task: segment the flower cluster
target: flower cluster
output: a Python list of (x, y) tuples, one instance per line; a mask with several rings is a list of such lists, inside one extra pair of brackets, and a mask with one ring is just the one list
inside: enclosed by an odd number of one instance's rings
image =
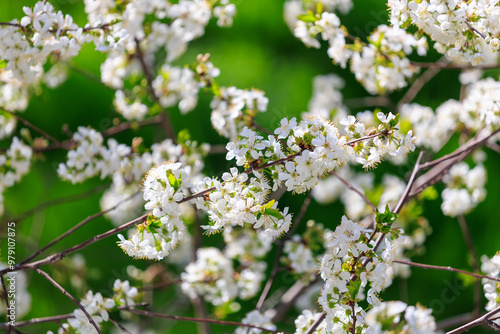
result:
[[(482, 278), (482, 282), (485, 296), (488, 301), (487, 305), (485, 307), (487, 311), (492, 311), (500, 306), (500, 282)], [(500, 252), (496, 252), (498, 253), (491, 258), (489, 258), (484, 254), (481, 259), (482, 263), (481, 270), (488, 276), (496, 278), (500, 278)], [(494, 322), (500, 326), (500, 321), (498, 319)]]
[(221, 87), (219, 92), (214, 97), (210, 105), (212, 109), (211, 120), (213, 127), (223, 136), (232, 140), (240, 133), (245, 126), (252, 126), (254, 118), (258, 112), (264, 112), (267, 110), (268, 100), (262, 91), (254, 89), (250, 90), (244, 90), (240, 89), (234, 87)]
[(454, 217), (468, 212), (484, 199), (486, 195), (485, 185), (486, 181), (486, 172), (483, 165), (478, 165), (471, 169), (469, 168), (468, 164), (464, 162), (460, 162), (452, 167), (449, 171), (443, 178), (443, 182), (446, 186), (442, 193), (443, 202), (441, 208), (444, 214), (448, 216)]
[(89, 35), (85, 33), (82, 28), (77, 26), (70, 15), (65, 15), (60, 11), (56, 12), (52, 4), (40, 1), (35, 4), (34, 8), (22, 7), (26, 15), (19, 21), (15, 20), (11, 21), (11, 25), (0, 27), (0, 58), (7, 61), (5, 71), (11, 71), (13, 76), (24, 82), (33, 83), (43, 71), (42, 67), (51, 54), (57, 54), (60, 59), (65, 60), (75, 56), (79, 53), (82, 44), (89, 41)]
[(391, 23), (396, 26), (404, 26), (410, 23), (415, 24), (419, 29), (427, 34), (436, 42), (435, 49), (441, 53), (445, 53), (448, 58), (459, 63), (470, 63), (475, 66), (483, 61), (484, 53), (496, 51), (500, 48), (498, 18), (500, 14), (500, 7), (498, 3), (493, 1), (474, 1), (470, 2), (455, 0), (450, 1), (442, 0), (426, 0), (422, 1), (404, 0), (390, 0), (388, 4), (391, 11)]
[[(394, 258), (394, 247), (386, 238), (385, 246), (381, 252), (374, 252), (370, 243), (371, 238), (369, 233), (371, 230), (367, 229), (359, 224), (349, 220), (344, 216), (341, 223), (329, 237), (328, 250), (322, 258), (320, 272), (325, 283), (318, 301), (327, 315), (327, 330), (336, 333), (348, 332), (348, 328), (354, 323), (361, 328), (364, 328), (364, 311), (357, 303), (364, 297), (362, 292), (366, 287), (369, 282), (371, 287), (366, 294), (367, 302), (372, 305), (380, 304), (377, 294), (392, 283), (392, 262)], [(365, 266), (361, 263), (367, 258), (371, 259)], [(399, 232), (393, 230), (395, 234)]]
[(216, 248), (211, 247), (207, 248), (198, 248), (196, 261), (189, 264), (185, 267), (185, 272), (181, 274), (181, 278), (182, 282), (181, 287), (183, 291), (191, 298), (195, 298), (200, 295), (207, 301), (215, 305), (220, 305), (228, 302), (232, 300), (237, 296), (238, 288), (233, 277), (234, 271), (232, 261), (224, 256), (222, 252)]
[[(97, 50), (109, 52), (108, 57), (101, 67), (102, 81), (114, 88), (123, 88), (124, 80), (141, 69), (140, 57), (150, 66), (158, 55), (164, 59), (159, 59), (160, 64), (170, 63), (175, 60), (185, 52), (189, 42), (203, 35), (207, 24), (212, 16), (218, 19), (217, 24), (224, 27), (230, 26), (236, 11), (234, 5), (227, 0), (214, 1), (202, 0), (184, 0), (172, 2), (165, 0), (149, 1), (145, 2), (137, 0), (129, 1), (124, 5), (103, 1), (85, 0), (85, 10), (88, 15), (89, 24), (96, 26), (105, 25), (106, 29), (93, 32), (92, 37)], [(192, 93), (192, 88), (183, 89), (178, 86), (191, 81), (190, 73), (183, 71), (179, 68), (180, 73), (174, 73), (175, 77), (171, 80), (162, 80), (167, 84), (178, 87), (177, 89)], [(180, 107), (184, 112), (193, 109), (193, 100), (188, 99)], [(163, 72), (167, 72), (170, 68), (164, 68)], [(158, 85), (163, 86), (161, 81)], [(167, 99), (167, 103), (172, 101)]]
[[(381, 25), (368, 37), (368, 43), (361, 42), (360, 40), (349, 35), (336, 15), (327, 11), (314, 13), (310, 10), (305, 14), (298, 15), (298, 19), (295, 24), (294, 35), (309, 47), (320, 48), (321, 44), (317, 37), (329, 43), (328, 55), (334, 62), (344, 68), (349, 60), (351, 61), (351, 70), (355, 75), (356, 79), (372, 94), (382, 94), (402, 88), (407, 85), (407, 79), (412, 77), (419, 70), (412, 65), (406, 56), (412, 53), (415, 48), (419, 55), (426, 55), (427, 42), (424, 37), (419, 38), (396, 26), (392, 27)], [(346, 44), (346, 37), (354, 40), (354, 44)]]
[(95, 176), (100, 175), (102, 179), (119, 169), (125, 157), (131, 154), (131, 148), (123, 144), (119, 144), (115, 139), (109, 139), (107, 143), (108, 147), (103, 145), (104, 138), (98, 131), (80, 126), (77, 131), (73, 136), (72, 140), (74, 144), (74, 148), (68, 152), (68, 162), (59, 164), (58, 173), (60, 177), (73, 183), (78, 183)]
[(288, 231), (291, 223), (291, 216), (288, 212), (288, 207), (282, 212), (277, 208), (278, 202), (272, 200), (266, 203), (265, 199), (270, 191), (270, 188), (266, 180), (261, 174), (257, 174), (257, 177), (250, 177), (245, 173), (239, 173), (237, 168), (231, 168), (230, 172), (227, 172), (222, 175), (222, 182), (215, 179), (207, 178), (193, 189), (200, 191), (207, 187), (216, 188), (203, 199), (198, 198), (196, 203), (199, 209), (206, 210), (209, 216), (210, 224), (202, 227), (209, 233), (221, 231), (226, 227), (235, 226), (241, 226), (245, 223), (251, 224), (256, 229), (262, 228), (271, 236), (276, 237)]
[(434, 317), (432, 315), (432, 310), (423, 307), (419, 305), (415, 306), (408, 306), (404, 303), (400, 301), (388, 301), (376, 306), (367, 313), (365, 320), (368, 327), (365, 333), (370, 334), (406, 333), (411, 334), (430, 333), (428, 334), (438, 333)]
[(146, 202), (145, 209), (151, 211), (146, 222), (139, 225), (137, 234), (133, 236), (131, 240), (126, 240), (122, 235), (118, 235), (120, 239), (119, 246), (130, 256), (136, 258), (143, 258), (160, 260), (172, 252), (182, 238), (185, 230), (185, 225), (180, 215), (181, 211), (178, 202), (184, 198), (186, 187), (190, 184), (185, 181), (187, 177), (185, 170), (181, 167), (182, 163), (165, 163), (151, 169), (148, 173), (143, 183), (143, 197)]
[(33, 153), (32, 147), (26, 145), (16, 137), (14, 137), (9, 148), (7, 149), (5, 153), (0, 154), (0, 215), (4, 213), (3, 198), (2, 193), (4, 192), (5, 188), (12, 187), (15, 183), (20, 181), (23, 176), (28, 172), (31, 165), (31, 160)]
[[(249, 312), (241, 322), (244, 324), (249, 324), (261, 327), (266, 329), (272, 331), (276, 330), (276, 326), (272, 323), (270, 318), (262, 314), (258, 310), (254, 310)], [(234, 333), (235, 334), (258, 334), (262, 333), (262, 330), (253, 328), (243, 327), (238, 327)]]
[[(110, 298), (104, 298), (99, 292), (94, 294), (91, 290), (87, 292), (80, 302), (85, 309), (92, 317), (95, 323), (99, 326), (104, 322), (110, 321), (109, 312), (115, 310), (117, 306), (123, 306), (121, 305), (131, 306), (135, 305), (135, 300), (138, 295), (138, 290), (134, 287), (130, 287), (130, 283), (127, 281), (121, 281), (117, 279), (113, 284), (114, 295)], [(82, 334), (88, 334), (95, 333), (95, 329), (85, 314), (81, 309), (74, 309), (73, 314), (74, 318), (69, 318), (67, 323), (62, 324), (57, 334), (72, 332), (78, 332)], [(48, 331), (47, 334), (53, 334), (53, 331)]]

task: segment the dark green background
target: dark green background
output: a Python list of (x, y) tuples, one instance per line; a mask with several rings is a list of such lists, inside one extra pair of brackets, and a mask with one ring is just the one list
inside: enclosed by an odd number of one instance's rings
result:
[[(189, 50), (177, 63), (192, 63), (198, 53), (211, 53), (213, 64), (221, 69), (220, 83), (224, 86), (254, 87), (265, 91), (269, 101), (268, 112), (257, 117), (258, 124), (272, 130), (283, 116), (298, 116), (306, 109), (311, 93), (312, 79), (315, 75), (335, 72), (344, 78), (346, 86), (343, 92), (345, 99), (369, 96), (349, 72), (332, 65), (324, 47), (320, 50), (306, 48), (288, 29), (282, 18), (283, 0), (236, 0), (238, 13), (231, 29), (221, 29), (212, 22), (207, 30), (206, 35), (192, 43)], [(29, 107), (22, 116), (59, 139), (67, 139), (60, 129), (66, 123), (73, 132), (78, 125), (89, 125), (101, 131), (111, 126), (112, 119), (118, 116), (111, 107), (114, 92), (73, 71), (67, 82), (55, 90), (44, 88), (39, 95), (32, 98)], [(46, 201), (84, 192), (102, 184), (110, 184), (109, 180), (93, 179), (76, 186), (59, 180), (56, 174), (57, 164), (65, 160), (65, 152), (49, 152), (37, 160), (30, 173), (19, 183), (5, 192), (5, 211), (2, 232), (8, 220)], [(436, 315), (437, 320), (472, 311), (472, 286), (465, 287), (458, 281), (459, 290), (450, 291), (449, 284), (454, 285), (457, 275), (447, 272), (412, 269), (413, 274), (407, 282), (395, 281), (392, 287), (380, 296), (385, 300), (400, 299), (407, 295), (409, 305), (419, 303), (425, 306), (444, 305), (442, 312)], [(99, 211), (100, 192), (84, 199), (51, 207), (17, 223), (17, 260), (22, 259), (91, 214)], [(451, 266), (471, 271), (471, 267), (467, 260), (467, 249), (456, 220), (442, 216), (439, 199), (426, 205), (425, 213), (434, 231), (427, 241), (425, 255), (411, 259), (417, 262)], [(131, 260), (116, 245), (116, 238), (108, 238), (93, 245), (81, 252), (86, 258), (88, 288), (108, 296), (115, 278), (126, 279), (125, 267), (130, 264), (145, 269), (151, 262)], [(488, 196), (467, 219), (478, 254), (486, 254), (491, 257), (500, 247), (498, 228), (499, 178), (497, 173), (500, 160), (497, 154), (488, 150)], [(70, 313), (76, 306), (38, 274), (29, 271), (29, 289), (32, 296), (32, 310), (24, 319)], [(176, 109), (170, 111), (176, 131), (187, 127), (195, 139), (215, 144), (227, 143), (210, 127), (210, 96), (202, 95), (198, 107), (188, 115), (182, 117)], [(340, 18), (353, 34), (363, 37), (379, 24), (387, 23), (386, 3), (382, 0), (355, 1), (355, 8), (350, 14)], [(459, 98), (458, 71), (441, 71), (417, 96), (416, 102), (435, 107), (449, 98)], [(100, 217), (57, 245), (51, 251), (60, 251), (113, 227), (106, 219)], [(307, 218), (313, 218), (333, 230), (344, 212), (339, 204), (324, 206), (313, 203), (308, 211)], [(99, 65), (106, 57), (88, 45), (74, 61), (75, 65), (99, 76)], [(158, 333), (196, 332), (196, 324), (152, 319), (151, 326), (158, 329)], [(85, 19), (82, 2), (75, 0), (52, 0), (55, 7), (73, 15), (77, 23), (84, 25)], [(162, 130), (149, 127), (136, 132), (127, 132), (116, 138), (129, 146), (133, 136), (144, 136), (147, 142), (163, 139)], [(0, 21), (23, 17), (21, 1), (0, 1)], [(210, 157), (206, 167), (206, 175), (219, 175), (231, 165), (219, 155)], [(157, 312), (163, 312), (176, 292), (174, 287), (157, 293)], [(286, 194), (280, 202), (281, 207), (290, 206), (292, 212), (297, 212), (305, 196)], [(242, 304), (242, 311), (227, 319), (238, 321), (257, 304), (255, 299)], [(57, 326), (53, 324), (22, 328), (25, 333), (44, 333), (47, 329), (57, 330)], [(285, 274), (278, 276), (271, 292), (291, 285), (290, 277)], [(293, 319), (299, 314), (295, 311), (290, 313), (285, 323), (277, 325), (279, 329), (293, 331)], [(213, 333), (232, 333), (233, 328), (213, 325)], [(204, 245), (219, 244), (220, 236), (204, 237)], [(412, 168), (410, 164), (395, 170), (403, 176)], [(82, 292), (73, 290), (68, 282), (61, 282), (75, 296), (80, 297)], [(428, 58), (419, 61), (432, 61), (439, 58), (433, 51)], [(188, 308), (175, 314), (190, 316), (193, 312)], [(382, 176), (386, 168), (383, 163), (376, 172), (378, 176)], [(390, 96), (396, 103), (402, 95), (401, 91)], [(34, 1), (22, 1), (23, 5), (33, 6)], [(469, 333), (487, 332), (476, 328)], [(42, 267), (51, 274), (51, 267)], [(275, 256), (272, 250), (270, 260)]]

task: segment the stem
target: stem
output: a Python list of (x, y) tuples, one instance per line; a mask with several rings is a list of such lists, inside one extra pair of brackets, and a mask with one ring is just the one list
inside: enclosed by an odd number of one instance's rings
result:
[(82, 305), (70, 294), (51, 277), (46, 273), (40, 269), (36, 267), (35, 271), (44, 277), (57, 288), (65, 295), (69, 298), (81, 309), (98, 333), (101, 334), (99, 327), (95, 322), (90, 315)]
[(26, 120), (15, 113), (5, 109), (1, 110), (7, 113), (8, 113), (14, 117), (26, 126), (37, 132), (45, 138), (50, 141), (56, 143), (61, 143), (56, 139), (31, 123)]
[(489, 319), (489, 317), (494, 315), (500, 312), (500, 307), (497, 307), (497, 308), (472, 321), (454, 330), (448, 332), (445, 334), (456, 334), (464, 332), (469, 330), (469, 329), (482, 324), (487, 323), (488, 323)]
[(500, 278), (496, 278), (479, 274), (469, 272), (459, 269), (453, 268), (449, 266), (441, 266), (422, 264), (409, 261), (399, 260), (395, 260), (392, 262), (408, 265), (425, 269), (431, 269), (447, 271), (455, 272), (460, 273), (478, 278), (484, 278), (500, 282)]
[(89, 222), (109, 212), (114, 210), (124, 203), (128, 201), (134, 197), (139, 193), (139, 189), (135, 193), (121, 201), (109, 209), (101, 211), (90, 216), (85, 219), (52, 241), (44, 247), (39, 250), (32, 255), (19, 263), (22, 265), (28, 262), (58, 242), (70, 235), (83, 226)]
[(281, 331), (276, 330), (274, 331), (261, 327), (249, 324), (239, 323), (241, 322), (225, 321), (217, 320), (201, 318), (186, 317), (180, 316), (168, 315), (147, 311), (132, 309), (126, 309), (126, 311), (136, 314), (151, 317), (155, 317), (159, 318), (170, 319), (180, 321), (194, 322), (203, 323), (209, 323), (221, 325), (225, 325), (243, 327), (253, 328), (258, 329), (264, 331), (268, 333), (282, 333), (289, 334), (289, 333)]
[(350, 183), (335, 172), (331, 170), (330, 174), (334, 175), (336, 177), (350, 189), (355, 192), (362, 197), (365, 202), (371, 207), (374, 212), (377, 212), (377, 209), (375, 205), (359, 190)]
[(86, 241), (70, 248), (55, 254), (49, 256), (41, 260), (25, 264), (20, 265), (16, 265), (13, 269), (8, 268), (0, 271), (0, 276), (12, 271), (38, 268), (40, 266), (53, 263), (60, 261), (64, 257), (70, 254), (85, 248), (89, 245), (113, 235), (114, 235), (121, 231), (126, 229), (135, 224), (139, 224), (147, 219), (148, 214), (143, 215), (118, 227), (101, 234), (97, 235)]

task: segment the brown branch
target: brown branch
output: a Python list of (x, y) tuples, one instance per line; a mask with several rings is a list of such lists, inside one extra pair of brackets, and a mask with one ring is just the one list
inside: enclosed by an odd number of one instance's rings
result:
[(467, 313), (458, 315), (439, 321), (436, 325), (437, 329), (441, 330), (446, 328), (451, 327), (465, 323), (470, 321), (476, 318), (477, 316), (470, 312), (471, 313)]
[(321, 315), (311, 326), (306, 333), (307, 334), (313, 334), (313, 333), (317, 328), (323, 321), (326, 317), (326, 312), (323, 311), (321, 314)]
[(488, 324), (489, 318), (494, 315), (498, 313), (500, 313), (500, 307), (497, 307), (497, 308), (472, 321), (458, 328), (448, 332), (445, 334), (456, 334), (464, 332), (476, 326), (483, 324)]
[[(34, 318), (27, 320), (14, 323), (15, 327), (22, 327), (39, 324), (43, 323), (54, 322), (58, 323), (62, 320), (70, 319), (75, 317), (73, 313), (46, 317)], [(127, 309), (133, 306), (123, 305), (116, 308), (118, 310), (122, 310)], [(145, 303), (136, 304), (132, 307), (144, 307), (149, 305)], [(0, 328), (4, 328), (8, 327), (7, 323), (0, 323)]]
[(21, 265), (28, 262), (58, 242), (70, 235), (83, 226), (89, 222), (105, 214), (114, 210), (124, 203), (128, 201), (134, 197), (140, 192), (139, 188), (135, 193), (124, 199), (112, 207), (106, 210), (101, 211), (90, 216), (86, 218), (58, 237), (26, 259), (20, 262)]
[(0, 276), (1, 276), (9, 272), (20, 270), (33, 269), (43, 265), (54, 263), (60, 261), (64, 257), (70, 254), (80, 250), (100, 240), (104, 239), (130, 227), (133, 225), (138, 224), (146, 220), (148, 213), (141, 216), (118, 227), (101, 234), (97, 235), (86, 241), (70, 248), (55, 254), (49, 256), (41, 260), (21, 265), (17, 265), (12, 269), (8, 268), (0, 271)]
[(47, 208), (56, 205), (68, 203), (79, 200), (84, 199), (103, 190), (109, 186), (108, 184), (101, 184), (89, 190), (79, 194), (71, 195), (58, 198), (40, 204), (33, 208), (26, 211), (22, 213), (17, 217), (4, 220), (4, 225), (7, 222), (18, 222), (23, 220), (30, 216)]
[(490, 133), (487, 131), (481, 131), (473, 138), (453, 152), (438, 159), (421, 165), (420, 170), (427, 169), (432, 167), (432, 169), (417, 179), (410, 192), (409, 196), (411, 197), (415, 196), (429, 186), (438, 182), (450, 168), (458, 162), (464, 159), (475, 149), (486, 142), (490, 138), (494, 135), (500, 132), (500, 128)]
[(421, 75), (417, 78), (406, 92), (397, 105), (398, 111), (401, 107), (403, 105), (411, 102), (425, 85), (428, 82), (436, 75), (440, 72), (441, 68), (437, 67), (430, 67)]
[(259, 329), (266, 332), (271, 333), (282, 333), (289, 334), (289, 333), (277, 330), (273, 331), (265, 328), (249, 324), (239, 323), (241, 322), (225, 321), (202, 318), (185, 317), (181, 316), (168, 315), (147, 311), (132, 309), (126, 309), (126, 311), (136, 314), (150, 317), (154, 317), (174, 320), (181, 321), (193, 322), (204, 323), (209, 323), (221, 325), (244, 327)]
[[(467, 225), (467, 223), (463, 214), (462, 214), (457, 217), (461, 231), (463, 235), (469, 251), (474, 271), (474, 273), (479, 273), (480, 271), (478, 257), (474, 245), (471, 233)], [(474, 285), (474, 309), (473, 313), (476, 317), (480, 314), (481, 302), (481, 282), (477, 279)]]
[(8, 291), (6, 286), (4, 277), (2, 276), (0, 276), (1, 284), (4, 292), (3, 296), (6, 304), (6, 315), (9, 332), (9, 334), (12, 328), (11, 324), (12, 323), (8, 321), (9, 319), (8, 314), (9, 316), (9, 306)]
[(336, 177), (350, 189), (355, 192), (360, 196), (361, 196), (366, 203), (371, 207), (374, 212), (377, 212), (377, 208), (376, 207), (360, 190), (355, 187), (350, 183), (335, 172), (331, 170), (330, 174), (334, 175)]
[[(80, 29), (82, 29), (83, 32), (87, 32), (93, 30), (107, 30), (110, 25), (110, 23), (106, 23), (95, 27), (91, 27), (73, 29), (53, 29), (47, 30), (51, 33), (55, 33), (60, 32), (60, 34), (63, 34), (67, 32), (77, 31)], [(23, 30), (23, 31), (27, 29), (25, 26), (23, 26), (19, 23), (4, 22), (0, 22), (0, 26), (10, 26), (19, 28)]]
[(443, 62), (429, 63), (417, 62), (411, 61), (411, 65), (423, 68), (431, 68), (436, 67), (442, 69), (464, 70), (479, 69), (496, 69), (500, 68), (500, 64), (487, 64), (474, 66), (470, 65), (462, 65), (450, 63)]
[(65, 295), (69, 298), (81, 309), (98, 333), (101, 334), (99, 327), (95, 322), (91, 316), (81, 304), (70, 294), (50, 276), (39, 268), (35, 268), (35, 271), (46, 278), (49, 282), (57, 288)]
[(129, 331), (122, 325), (115, 320), (113, 318), (109, 317), (110, 322), (114, 325), (124, 333), (129, 334), (133, 334)]
[(479, 274), (477, 274), (469, 272), (459, 269), (453, 268), (449, 266), (442, 266), (430, 265), (401, 260), (394, 260), (393, 262), (399, 263), (421, 268), (426, 269), (431, 269), (447, 271), (455, 272), (460, 273), (478, 278), (484, 278), (500, 282), (500, 278), (496, 278)]
[(19, 121), (36, 132), (37, 132), (41, 135), (48, 140), (53, 142), (55, 143), (59, 143), (59, 140), (56, 139), (42, 130), (18, 115), (18, 114), (5, 109), (1, 110), (7, 113), (8, 113), (14, 117)]

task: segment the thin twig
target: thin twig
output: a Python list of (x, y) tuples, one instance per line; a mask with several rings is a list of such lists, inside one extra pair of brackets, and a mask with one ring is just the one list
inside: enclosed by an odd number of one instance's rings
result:
[(36, 267), (35, 271), (46, 278), (49, 282), (57, 288), (65, 295), (73, 301), (82, 311), (99, 334), (101, 334), (99, 327), (95, 322), (91, 316), (81, 304), (68, 292), (51, 277), (46, 273), (40, 269)]
[(313, 333), (317, 328), (323, 321), (326, 317), (326, 312), (323, 311), (320, 316), (312, 325), (308, 330), (306, 333), (307, 334), (313, 334)]
[[(480, 271), (478, 257), (476, 252), (471, 234), (464, 216), (463, 213), (457, 217), (458, 219), (459, 225), (463, 235), (469, 251), (474, 271), (474, 273), (479, 273)], [(474, 310), (473, 312), (476, 317), (480, 314), (481, 302), (481, 282), (478, 280), (476, 280), (474, 286)]]
[(118, 208), (119, 206), (128, 201), (134, 197), (138, 194), (140, 190), (137, 190), (135, 193), (124, 199), (120, 201), (112, 207), (106, 210), (101, 211), (90, 216), (86, 218), (58, 237), (26, 259), (20, 262), (21, 265), (28, 262), (52, 246), (73, 233), (77, 230), (91, 221)]
[(360, 190), (355, 187), (350, 183), (335, 172), (331, 170), (330, 174), (334, 175), (336, 177), (350, 189), (355, 192), (360, 196), (361, 196), (366, 203), (371, 207), (374, 212), (377, 212), (377, 208), (376, 207)]
[(100, 192), (110, 186), (107, 184), (99, 184), (99, 185), (89, 190), (79, 194), (71, 195), (58, 198), (42, 203), (33, 208), (26, 211), (14, 218), (6, 219), (3, 224), (6, 226), (5, 222), (19, 222), (25, 219), (34, 214), (52, 206), (68, 203), (81, 200), (89, 197), (90, 196)]
[(430, 68), (435, 67), (443, 69), (463, 70), (482, 69), (496, 69), (500, 68), (500, 64), (486, 64), (474, 66), (470, 65), (462, 65), (450, 63), (443, 62), (431, 63), (416, 62), (412, 61), (411, 65), (423, 68)]
[(70, 254), (80, 250), (100, 240), (104, 239), (130, 227), (133, 225), (138, 224), (146, 220), (148, 213), (141, 216), (118, 227), (101, 234), (95, 236), (82, 243), (76, 245), (70, 248), (55, 254), (49, 256), (41, 260), (21, 265), (17, 265), (12, 269), (8, 268), (0, 271), (0, 276), (12, 271), (30, 269), (37, 268), (40, 266), (60, 261), (61, 259)]
[(59, 141), (41, 129), (26, 120), (18, 115), (18, 114), (5, 109), (1, 110), (7, 113), (8, 113), (14, 117), (19, 121), (36, 132), (37, 132), (45, 138), (50, 141), (57, 144)]
[(406, 104), (411, 102), (425, 85), (428, 82), (436, 75), (440, 72), (441, 68), (437, 67), (430, 67), (421, 75), (417, 78), (406, 92), (405, 94), (397, 104), (397, 108), (400, 109), (402, 105)]
[[(75, 317), (74, 313), (45, 317), (38, 318), (34, 318), (27, 320), (14, 323), (15, 327), (22, 327), (39, 324), (44, 323), (53, 322), (57, 322)], [(132, 306), (126, 305), (122, 305), (115, 308), (118, 310), (123, 310), (128, 309), (132, 307), (144, 307), (149, 305), (146, 303), (139, 303), (141, 304), (136, 304)], [(7, 323), (0, 323), (0, 328), (4, 328), (8, 327)]]
[(475, 315), (471, 312), (467, 313), (458, 315), (439, 321), (436, 325), (437, 329), (442, 330), (451, 327), (466, 323), (476, 318), (478, 316), (476, 315)]
[(261, 330), (270, 333), (282, 333), (289, 334), (289, 333), (277, 330), (271, 330), (261, 327), (249, 324), (239, 323), (241, 322), (225, 321), (211, 319), (187, 317), (171, 315), (167, 315), (154, 312), (132, 309), (127, 309), (126, 311), (136, 314), (150, 317), (154, 317), (175, 320), (179, 321), (196, 322), (202, 322), (216, 324), (221, 325), (225, 325), (243, 327), (253, 328)]
[(430, 265), (412, 262), (411, 261), (399, 260), (395, 260), (392, 262), (408, 265), (425, 269), (431, 269), (447, 271), (455, 272), (460, 273), (478, 278), (484, 278), (500, 282), (500, 278), (496, 278), (479, 274), (469, 272), (459, 269), (453, 268), (449, 266), (442, 266)]
[(497, 308), (472, 321), (458, 328), (448, 332), (445, 334), (456, 334), (464, 332), (474, 327), (488, 322), (489, 318), (494, 315), (500, 312), (500, 307), (497, 307)]
[(6, 314), (9, 332), (10, 333), (12, 327), (10, 321), (8, 321), (9, 319), (9, 306), (8, 291), (5, 282), (4, 276), (0, 276), (1, 284), (4, 292), (3, 296), (6, 304)]
[(122, 325), (115, 320), (113, 318), (109, 317), (110, 322), (112, 323), (124, 333), (131, 334), (133, 334), (129, 331)]
[(153, 290), (159, 288), (167, 287), (168, 286), (182, 283), (182, 281), (179, 277), (179, 279), (175, 279), (167, 281), (161, 282), (154, 284), (148, 285), (141, 288), (138, 288), (138, 291), (144, 291)]

